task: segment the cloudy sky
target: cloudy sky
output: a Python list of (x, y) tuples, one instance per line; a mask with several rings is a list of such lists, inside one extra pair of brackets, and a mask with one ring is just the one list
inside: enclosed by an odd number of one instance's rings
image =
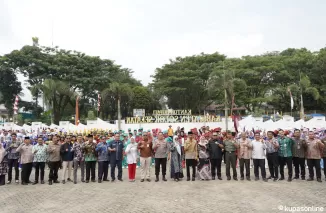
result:
[[(74, 0), (0, 0), (0, 55), (4, 54), (28, 44), (32, 44), (31, 38), (35, 36), (39, 37), (40, 44), (46, 46), (57, 45), (62, 48), (81, 51), (85, 53), (115, 60), (119, 64), (132, 69), (135, 77), (141, 80), (145, 85), (152, 80), (148, 77), (154, 72), (155, 68), (160, 67), (170, 59), (176, 57), (197, 54), (202, 52), (209, 53), (217, 51), (231, 57), (239, 57), (245, 55), (261, 54), (267, 51), (282, 50), (289, 47), (306, 47), (312, 50), (317, 50), (325, 46), (326, 42), (325, 14), (326, 8), (326, 0), (320, 0), (207, 0), (98, 0), (94, 1)], [(30, 94), (24, 89), (25, 99), (30, 99)], [(23, 77), (19, 76), (19, 80), (23, 81)]]

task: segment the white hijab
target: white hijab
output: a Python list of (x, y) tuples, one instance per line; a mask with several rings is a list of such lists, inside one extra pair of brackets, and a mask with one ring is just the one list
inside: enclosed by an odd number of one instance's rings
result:
[(181, 149), (180, 144), (178, 140), (178, 136), (175, 136), (173, 141), (174, 145), (177, 150), (177, 151), (179, 154), (180, 156), (181, 154)]
[(2, 162), (5, 156), (6, 152), (4, 148), (3, 147), (2, 143), (0, 143), (0, 164)]

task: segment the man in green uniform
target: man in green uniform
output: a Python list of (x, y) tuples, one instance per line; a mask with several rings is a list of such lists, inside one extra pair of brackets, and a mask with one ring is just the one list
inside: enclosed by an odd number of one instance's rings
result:
[(231, 165), (233, 172), (233, 179), (237, 181), (238, 179), (237, 180), (236, 162), (237, 158), (236, 157), (236, 150), (238, 147), (238, 145), (236, 141), (233, 137), (231, 131), (228, 131), (226, 136), (226, 140), (223, 142), (224, 144), (225, 157), (226, 165), (226, 172), (227, 180), (231, 180), (230, 169), (230, 165)]

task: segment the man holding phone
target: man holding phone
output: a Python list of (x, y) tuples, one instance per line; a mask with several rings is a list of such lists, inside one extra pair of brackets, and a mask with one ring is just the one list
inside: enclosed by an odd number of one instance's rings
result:
[(150, 176), (150, 168), (152, 152), (152, 142), (148, 140), (148, 135), (146, 131), (145, 133), (144, 131), (142, 140), (138, 143), (138, 149), (140, 150), (141, 176), (141, 183), (142, 181), (143, 183), (146, 176), (146, 180), (149, 182), (151, 181)]

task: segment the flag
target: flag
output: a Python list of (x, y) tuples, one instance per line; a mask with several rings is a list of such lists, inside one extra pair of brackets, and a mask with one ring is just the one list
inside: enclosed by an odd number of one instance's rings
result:
[(79, 97), (76, 97), (76, 101), (75, 116), (75, 125), (78, 126), (79, 122)]
[(14, 109), (14, 114), (17, 115), (18, 113), (18, 105), (19, 99), (17, 94), (16, 96), (13, 109)]
[(291, 100), (291, 111), (293, 109), (294, 105), (294, 103), (292, 95), (290, 88), (288, 88), (288, 91), (290, 95), (290, 100), (291, 98), (290, 102)]
[(232, 116), (234, 117), (233, 122), (234, 120), (234, 124), (235, 132), (238, 133), (239, 124), (239, 120), (238, 116)]
[(99, 92), (98, 94), (98, 113), (100, 111), (101, 101), (101, 96)]

